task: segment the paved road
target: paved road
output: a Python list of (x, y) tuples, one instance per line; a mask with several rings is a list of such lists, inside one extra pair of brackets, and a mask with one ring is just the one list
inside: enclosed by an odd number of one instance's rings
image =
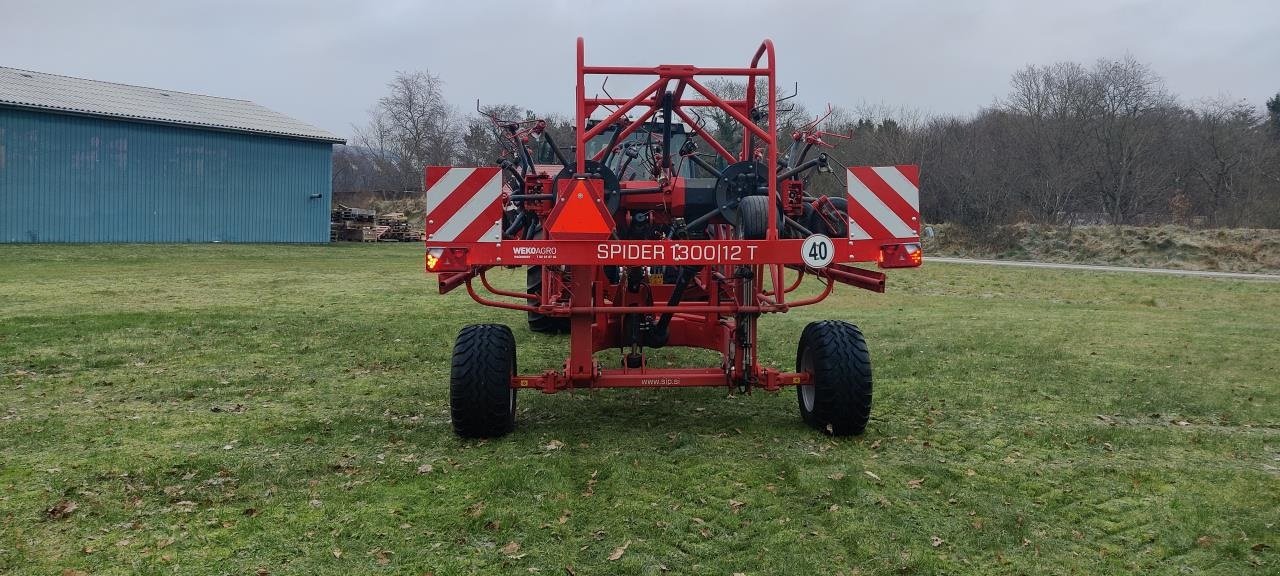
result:
[(1185, 270), (1158, 268), (1147, 268), (1055, 263), (1002, 260), (969, 259), (938, 257), (925, 255), (925, 262), (934, 262), (1041, 268), (1097, 271), (1110, 272), (1128, 272), (1221, 278), (1269, 281), (1280, 281), (1280, 274), (1263, 274)]

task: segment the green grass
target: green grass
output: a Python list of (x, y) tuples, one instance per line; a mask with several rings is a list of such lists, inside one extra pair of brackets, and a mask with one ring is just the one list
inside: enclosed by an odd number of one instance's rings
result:
[[(423, 273), (417, 246), (324, 246), (0, 246), (0, 574), (114, 573), (341, 574), (363, 573), (598, 574), (1100, 574), (1119, 573), (1276, 574), (1280, 559), (1280, 284), (1191, 278), (940, 265), (893, 273), (884, 296), (845, 288), (826, 304), (764, 319), (761, 357), (788, 368), (803, 324), (821, 318), (846, 318), (862, 326), (872, 347), (877, 387), (872, 423), (864, 437), (831, 440), (801, 425), (793, 392), (732, 396), (724, 390), (641, 390), (551, 395), (523, 392), (516, 434), (493, 442), (460, 441), (450, 433), (446, 377), (453, 336), (467, 322), (505, 322), (516, 330), (524, 372), (554, 368), (565, 356), (565, 339), (529, 334), (520, 314), (474, 306), (463, 293), (440, 296)], [(79, 508), (54, 520), (44, 511), (67, 499)], [(659, 363), (683, 358), (662, 350)]]

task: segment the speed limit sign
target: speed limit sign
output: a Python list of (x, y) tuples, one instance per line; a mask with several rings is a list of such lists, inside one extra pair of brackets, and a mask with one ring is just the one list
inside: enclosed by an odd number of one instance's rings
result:
[(835, 254), (835, 249), (833, 241), (827, 236), (820, 234), (815, 234), (806, 238), (803, 243), (801, 249), (801, 255), (804, 262), (808, 267), (818, 269), (826, 267), (833, 261)]

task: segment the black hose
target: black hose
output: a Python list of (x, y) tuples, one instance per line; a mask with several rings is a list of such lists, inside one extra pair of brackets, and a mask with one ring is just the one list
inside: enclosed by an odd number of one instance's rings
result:
[[(659, 348), (665, 346), (669, 339), (669, 326), (674, 313), (668, 312), (662, 315), (657, 323), (648, 331), (645, 344), (650, 347)], [(680, 302), (684, 292), (695, 275), (700, 272), (701, 267), (691, 266), (681, 268), (671, 295), (667, 303), (669, 307), (677, 306)]]
[(527, 219), (527, 212), (522, 211), (517, 214), (510, 227), (503, 232), (503, 238), (512, 237), (524, 227)]
[(554, 140), (549, 132), (543, 132), (543, 136), (546, 140), (547, 144), (551, 147), (552, 152), (562, 165), (566, 168), (570, 167), (570, 163), (563, 154), (559, 147), (555, 144)]
[(717, 178), (721, 178), (721, 172), (715, 168), (707, 161), (696, 154), (688, 155), (688, 158), (704, 170), (712, 174)]
[(777, 178), (779, 181), (791, 178), (818, 165), (824, 160), (821, 156), (819, 157), (800, 164), (793, 168), (779, 174)]

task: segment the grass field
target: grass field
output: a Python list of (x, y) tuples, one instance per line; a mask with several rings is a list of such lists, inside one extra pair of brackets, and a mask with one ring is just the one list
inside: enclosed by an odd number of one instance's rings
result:
[(0, 246), (0, 573), (11, 574), (803, 574), (1184, 574), (1275, 574), (1280, 571), (1280, 283), (940, 265), (893, 273), (884, 296), (847, 288), (826, 304), (763, 320), (762, 358), (781, 367), (793, 364), (796, 341), (805, 322), (829, 317), (853, 320), (867, 332), (875, 364), (876, 394), (872, 423), (863, 437), (830, 440), (801, 425), (793, 392), (733, 396), (722, 390), (613, 391), (553, 395), (522, 393), (516, 433), (497, 441), (460, 441), (451, 434), (447, 409), (448, 364), (453, 335), (467, 322), (504, 322), (516, 329), (522, 371), (552, 368), (564, 358), (564, 339), (529, 334), (519, 313), (480, 308), (462, 294), (439, 296), (423, 273), (417, 246)]

